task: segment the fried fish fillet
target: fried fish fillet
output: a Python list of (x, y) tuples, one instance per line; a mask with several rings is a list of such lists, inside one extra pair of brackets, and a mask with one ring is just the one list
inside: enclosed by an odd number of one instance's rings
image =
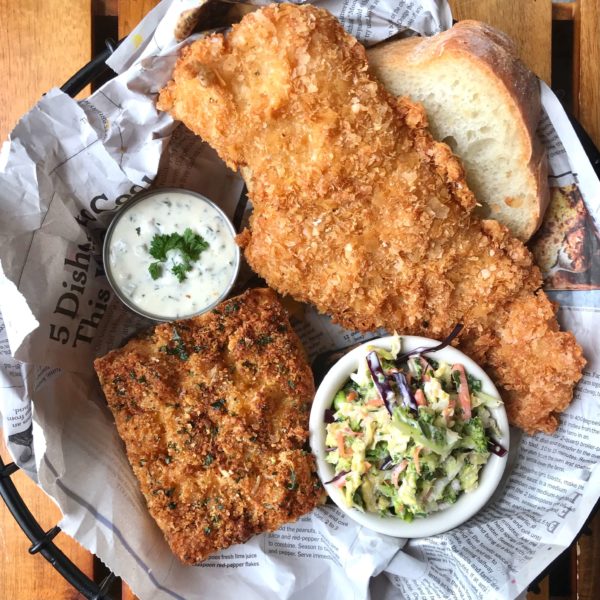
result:
[(251, 227), (239, 237), (250, 265), (277, 291), (311, 303), (346, 327), (365, 331), (382, 328), (443, 339), (458, 321), (466, 324), (460, 345), (487, 369), (501, 387), (511, 421), (528, 432), (556, 430), (556, 414), (568, 406), (585, 361), (572, 333), (559, 332), (554, 308), (540, 289), (542, 279), (529, 251), (498, 222), (478, 220), (471, 212), (477, 201), (467, 186), (462, 165), (446, 145), (433, 141), (423, 109), (406, 98), (393, 98), (369, 72), (364, 48), (329, 13), (311, 6), (272, 5), (246, 16), (227, 36), (213, 35), (184, 48), (171, 81), (161, 93), (158, 104), (211, 144), (231, 168), (242, 170), (254, 208)]
[(163, 532), (172, 550), (184, 563), (195, 564), (216, 551), (244, 541), (255, 534), (276, 529), (313, 509), (322, 500), (323, 490), (315, 471), (314, 459), (304, 448), (308, 438), (308, 416), (314, 392), (313, 378), (297, 336), (290, 327), (286, 314), (272, 290), (252, 290), (221, 304), (210, 313), (191, 319), (157, 326), (152, 332), (95, 361), (96, 370), (132, 467), (151, 514)]

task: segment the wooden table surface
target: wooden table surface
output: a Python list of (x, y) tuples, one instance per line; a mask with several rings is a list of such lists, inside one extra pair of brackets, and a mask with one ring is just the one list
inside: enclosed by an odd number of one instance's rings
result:
[[(94, 27), (102, 27), (103, 19), (118, 18), (118, 36), (125, 36), (157, 2), (153, 0), (46, 0), (42, 3), (31, 0), (0, 0), (0, 68), (3, 84), (0, 88), (0, 136), (3, 140), (19, 118), (50, 88), (60, 84), (91, 58)], [(473, 18), (483, 20), (504, 30), (515, 39), (523, 59), (537, 74), (550, 84), (552, 77), (552, 20), (572, 20), (575, 30), (572, 69), (573, 90), (572, 109), (600, 148), (600, 46), (597, 33), (600, 29), (600, 3), (596, 0), (584, 0), (552, 7), (551, 0), (451, 0), (453, 13), (456, 19)], [(42, 557), (27, 555), (28, 542), (4, 505), (0, 502), (0, 600), (58, 600), (81, 598)], [(600, 596), (600, 515), (590, 524), (595, 535), (583, 538), (571, 553), (573, 566), (579, 580), (578, 597), (582, 600), (598, 600)], [(16, 473), (14, 480), (23, 497), (42, 526), (48, 529), (59, 521), (61, 515), (53, 502), (21, 473)], [(56, 541), (86, 574), (98, 578), (101, 570), (95, 558), (66, 535), (60, 534)], [(549, 581), (545, 579), (538, 594), (530, 594), (530, 598), (549, 599)], [(0, 440), (0, 452), (4, 461), (9, 461), (8, 453)], [(133, 597), (124, 585), (122, 599)]]

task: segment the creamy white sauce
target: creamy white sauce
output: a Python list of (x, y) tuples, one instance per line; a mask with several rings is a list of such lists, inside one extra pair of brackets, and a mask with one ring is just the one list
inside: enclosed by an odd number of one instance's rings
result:
[[(112, 277), (121, 294), (142, 311), (167, 319), (185, 317), (202, 311), (218, 300), (229, 287), (235, 275), (239, 254), (230, 226), (216, 209), (199, 197), (179, 192), (164, 191), (146, 198), (126, 210), (114, 227), (109, 243), (109, 265)], [(192, 269), (186, 273), (186, 279), (181, 283), (171, 271), (171, 267), (182, 262), (179, 250), (170, 250), (167, 254), (167, 261), (162, 263), (161, 276), (153, 281), (148, 269), (151, 263), (156, 262), (149, 252), (152, 241), (156, 234), (184, 233), (187, 228), (202, 236), (209, 245), (192, 264)]]

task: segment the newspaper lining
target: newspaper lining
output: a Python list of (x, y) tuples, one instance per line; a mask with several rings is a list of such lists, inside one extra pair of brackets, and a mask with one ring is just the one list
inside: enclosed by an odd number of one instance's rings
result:
[[(21, 467), (55, 499), (64, 514), (61, 527), (123, 577), (141, 599), (230, 597), (303, 599), (311, 597), (375, 599), (516, 598), (537, 574), (570, 544), (600, 495), (600, 347), (593, 334), (600, 320), (600, 292), (593, 290), (598, 275), (593, 260), (576, 278), (556, 279), (570, 285), (553, 294), (561, 304), (560, 319), (584, 347), (588, 368), (556, 435), (525, 436), (513, 429), (509, 468), (491, 503), (479, 515), (449, 533), (411, 542), (382, 536), (352, 523), (336, 506), (323, 507), (295, 523), (218, 553), (197, 567), (184, 567), (174, 557), (146, 509), (92, 369), (91, 361), (150, 323), (127, 312), (113, 296), (100, 262), (102, 234), (118, 207), (138, 190), (153, 185), (177, 185), (207, 194), (242, 228), (249, 212), (240, 177), (227, 170), (212, 150), (154, 107), (156, 92), (167, 82), (180, 45), (172, 35), (181, 13), (199, 4), (191, 0), (164, 0), (143, 20), (109, 61), (119, 75), (79, 104), (58, 90), (51, 90), (17, 125), (0, 154), (1, 241), (0, 246), (0, 343), (3, 429), (11, 452)], [(407, 29), (428, 36), (452, 26), (449, 8), (444, 0), (322, 0), (315, 3), (335, 13), (347, 29), (368, 45)], [(585, 222), (590, 229), (600, 217), (600, 185), (561, 106), (547, 86), (542, 83), (543, 119), (539, 131), (548, 149), (552, 190), (576, 189), (591, 219)], [(338, 327), (309, 307), (293, 306), (293, 320), (311, 358), (324, 351), (348, 346), (367, 338)], [(565, 260), (558, 249), (553, 268), (564, 272)], [(244, 266), (239, 287), (252, 273)]]

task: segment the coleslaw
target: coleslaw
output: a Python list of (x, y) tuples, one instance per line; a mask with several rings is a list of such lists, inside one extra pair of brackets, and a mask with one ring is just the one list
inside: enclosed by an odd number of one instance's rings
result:
[(334, 397), (332, 409), (326, 412), (326, 461), (335, 466), (335, 476), (329, 483), (341, 489), (346, 504), (360, 510), (410, 521), (450, 506), (462, 495), (477, 488), (481, 468), (487, 463), (491, 452), (501, 455), (504, 449), (493, 440), (502, 436), (489, 409), (501, 405), (500, 400), (483, 392), (481, 381), (470, 376), (462, 365), (436, 361), (429, 356), (431, 349), (408, 356), (399, 357), (401, 339), (396, 335), (391, 350), (371, 347), (357, 369)]

